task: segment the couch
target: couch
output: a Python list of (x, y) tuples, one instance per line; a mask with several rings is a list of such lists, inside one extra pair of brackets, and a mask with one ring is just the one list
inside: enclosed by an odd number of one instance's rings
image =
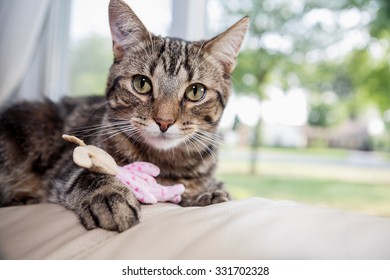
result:
[(260, 198), (243, 199), (205, 207), (195, 207), (183, 208), (177, 205), (165, 203), (143, 206), (141, 212), (142, 216), (140, 224), (120, 234), (100, 229), (89, 231), (85, 230), (74, 213), (58, 205), (48, 203), (32, 205), (0, 208), (0, 258), (5, 259), (188, 259), (390, 259), (390, 218), (373, 216), (334, 209), (323, 208), (287, 201), (276, 201)]

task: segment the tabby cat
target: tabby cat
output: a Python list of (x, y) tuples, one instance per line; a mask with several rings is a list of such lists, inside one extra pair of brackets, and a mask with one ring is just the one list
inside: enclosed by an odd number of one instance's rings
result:
[(245, 17), (224, 32), (210, 40), (190, 42), (174, 38), (165, 38), (151, 34), (124, 1), (111, 0), (109, 6), (109, 16), (113, 45), (114, 60), (109, 73), (105, 97), (64, 98), (58, 104), (47, 100), (40, 102), (22, 102), (3, 109), (0, 115), (0, 206), (45, 202), (57, 203), (76, 212), (86, 229), (102, 228), (122, 232), (139, 222), (140, 204), (126, 187), (113, 176), (92, 173), (73, 164), (72, 157), (73, 145), (62, 140), (61, 134), (74, 134), (88, 143), (101, 147), (114, 157), (119, 166), (138, 161), (150, 162), (160, 167), (161, 173), (156, 180), (163, 185), (184, 184), (186, 188), (180, 204), (184, 206), (203, 206), (228, 201), (229, 197), (222, 184), (214, 178), (218, 140), (216, 129), (229, 96), (231, 84), (230, 75), (235, 65), (236, 58), (248, 27), (249, 19)]

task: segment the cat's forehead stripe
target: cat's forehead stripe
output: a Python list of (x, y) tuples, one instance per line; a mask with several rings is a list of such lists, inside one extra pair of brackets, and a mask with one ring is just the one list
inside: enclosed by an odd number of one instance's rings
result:
[(193, 62), (191, 58), (192, 50), (193, 46), (189, 43), (183, 40), (174, 39), (170, 38), (164, 38), (161, 42), (159, 47), (156, 48), (156, 60), (151, 63), (150, 67), (150, 71), (151, 75), (154, 75), (155, 69), (157, 66), (157, 64), (161, 64), (164, 72), (170, 76), (174, 77), (178, 75), (181, 69), (185, 70), (187, 74), (187, 80), (189, 81), (193, 80), (194, 72), (191, 62)]
[(189, 52), (189, 45), (187, 44), (185, 44), (185, 57), (184, 64), (183, 66), (186, 71), (188, 75), (188, 81), (191, 81), (193, 78), (194, 73), (191, 66), (190, 67)]
[(167, 62), (165, 66), (165, 71), (168, 75), (173, 76), (177, 75), (177, 70), (180, 66), (181, 56), (182, 50), (182, 46), (178, 41), (174, 40), (169, 40), (168, 43), (168, 48), (165, 54), (167, 55), (166, 60)]

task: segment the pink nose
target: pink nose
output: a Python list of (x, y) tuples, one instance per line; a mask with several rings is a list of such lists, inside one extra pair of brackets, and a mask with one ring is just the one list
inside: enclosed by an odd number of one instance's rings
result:
[(162, 132), (166, 132), (171, 125), (175, 122), (173, 119), (166, 119), (156, 118), (155, 121), (159, 126), (159, 127)]

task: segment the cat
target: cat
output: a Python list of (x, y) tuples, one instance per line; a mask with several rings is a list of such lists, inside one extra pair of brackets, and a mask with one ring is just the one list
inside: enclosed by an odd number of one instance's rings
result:
[(78, 98), (64, 98), (57, 103), (47, 100), (40, 102), (19, 102), (3, 109), (0, 116), (0, 206), (47, 202), (57, 203), (75, 212), (86, 229), (102, 228), (108, 230), (122, 232), (139, 222), (141, 205), (130, 191), (114, 176), (92, 173), (75, 165), (72, 161), (73, 145), (61, 140), (61, 134), (73, 134), (88, 143), (101, 147), (114, 157), (119, 166), (138, 161), (152, 162), (162, 170), (156, 181), (163, 185), (184, 184), (186, 189), (182, 196), (181, 206), (202, 206), (229, 201), (229, 196), (222, 183), (215, 179), (217, 147), (219, 142), (216, 129), (231, 92), (231, 74), (236, 63), (236, 59), (249, 25), (249, 18), (245, 17), (221, 34), (211, 39), (191, 42), (179, 39), (152, 35), (127, 4), (121, 0), (111, 0), (109, 4), (109, 19), (113, 45), (114, 60), (109, 72), (105, 97), (94, 96)]

